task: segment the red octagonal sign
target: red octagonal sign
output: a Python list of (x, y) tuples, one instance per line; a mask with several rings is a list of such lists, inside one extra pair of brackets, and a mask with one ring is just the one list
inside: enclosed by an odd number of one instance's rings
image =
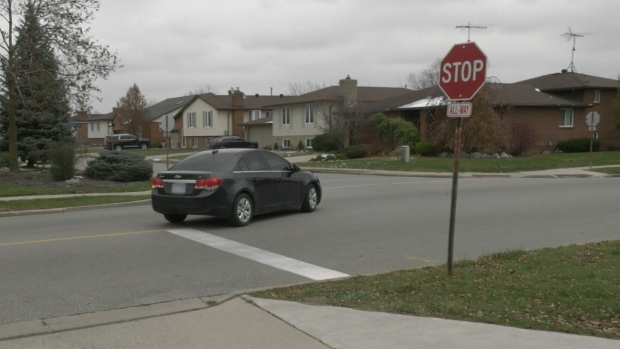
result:
[(486, 77), (487, 60), (485, 55), (474, 42), (465, 43), (454, 45), (443, 60), (441, 61), (439, 77), (439, 86), (450, 100), (470, 100), (479, 90), (484, 85)]

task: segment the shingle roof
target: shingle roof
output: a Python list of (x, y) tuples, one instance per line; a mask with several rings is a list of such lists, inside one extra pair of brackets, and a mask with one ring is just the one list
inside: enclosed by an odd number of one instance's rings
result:
[(191, 102), (197, 98), (194, 96), (185, 96), (179, 97), (169, 98), (161, 102), (155, 104), (147, 108), (147, 117), (148, 121), (152, 121), (162, 116), (178, 109), (184, 107)]
[[(272, 109), (268, 106), (278, 102), (286, 101), (292, 98), (291, 96), (274, 96), (252, 95), (245, 95), (243, 102), (243, 110)], [(218, 110), (227, 110), (238, 109), (232, 106), (232, 97), (229, 95), (224, 95), (204, 94), (198, 96), (198, 97)]]
[[(337, 102), (340, 98), (340, 86), (332, 86), (324, 88), (301, 95), (289, 97), (286, 101), (274, 101), (274, 103), (267, 106), (271, 107), (285, 105), (304, 104), (314, 102), (328, 102), (332, 101)], [(404, 94), (411, 91), (411, 90), (404, 88), (378, 87), (371, 87), (357, 86), (357, 98), (360, 103), (365, 103), (372, 102)]]
[(99, 121), (99, 120), (103, 121), (114, 120), (115, 116), (115, 115), (112, 111), (111, 113), (103, 114), (93, 114), (89, 116), (88, 121)]
[(254, 126), (261, 125), (272, 124), (273, 122), (272, 116), (268, 116), (268, 117), (263, 118), (246, 122), (239, 125), (246, 126)]
[(501, 105), (519, 107), (529, 106), (532, 107), (585, 107), (586, 104), (555, 96), (545, 92), (541, 89), (525, 83), (504, 84), (498, 83), (487, 84), (490, 89), (491, 99), (492, 103), (496, 105)]
[[(560, 98), (544, 92), (538, 91), (531, 85), (519, 83), (510, 84), (494, 83), (488, 83), (483, 87), (489, 95), (491, 103), (495, 105), (526, 107), (524, 106), (549, 107), (585, 107), (586, 105), (582, 103), (578, 103), (567, 99)], [(436, 86), (420, 90), (412, 91), (408, 93), (372, 103), (365, 104), (355, 109), (356, 112), (370, 113), (375, 112), (394, 111), (408, 109), (420, 109), (440, 103), (446, 103), (446, 98), (442, 102), (441, 97), (445, 97), (440, 88)]]
[(554, 91), (580, 89), (594, 89), (592, 88), (613, 89), (618, 88), (618, 81), (610, 79), (583, 74), (572, 72), (564, 72), (545, 75), (530, 79), (518, 82), (520, 84), (527, 84), (535, 87), (543, 91)]

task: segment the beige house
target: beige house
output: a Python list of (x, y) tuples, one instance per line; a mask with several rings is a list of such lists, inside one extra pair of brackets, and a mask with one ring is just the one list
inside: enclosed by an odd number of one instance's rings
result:
[(281, 149), (295, 149), (300, 141), (305, 148), (312, 148), (312, 139), (316, 136), (328, 132), (334, 113), (344, 108), (350, 108), (361, 104), (368, 103), (403, 94), (412, 91), (404, 88), (374, 87), (359, 87), (357, 81), (348, 77), (339, 81), (339, 86), (331, 86), (301, 95), (282, 100), (268, 106), (273, 108), (273, 137)]
[(259, 147), (263, 148), (273, 146), (272, 137), (266, 134), (264, 130), (260, 132), (256, 129), (249, 130), (247, 125), (256, 126), (263, 125), (266, 120), (271, 117), (272, 110), (267, 105), (290, 98), (282, 95), (274, 96), (246, 95), (237, 88), (229, 91), (229, 95), (216, 95), (212, 93), (190, 96), (188, 102), (183, 103), (183, 106), (173, 112), (174, 125), (170, 133), (172, 147), (196, 149), (203, 149), (210, 139), (222, 136), (233, 135), (260, 142)]

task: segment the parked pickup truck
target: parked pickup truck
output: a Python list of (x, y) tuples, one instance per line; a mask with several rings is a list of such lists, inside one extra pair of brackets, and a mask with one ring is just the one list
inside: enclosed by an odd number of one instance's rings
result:
[(126, 148), (141, 149), (145, 149), (149, 148), (150, 144), (149, 139), (141, 138), (128, 134), (113, 134), (115, 135), (106, 136), (104, 142), (103, 148), (106, 149), (120, 151)]

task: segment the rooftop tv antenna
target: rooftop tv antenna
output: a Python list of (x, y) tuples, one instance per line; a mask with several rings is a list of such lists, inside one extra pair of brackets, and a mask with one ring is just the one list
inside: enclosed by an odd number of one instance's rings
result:
[(487, 27), (485, 26), (475, 26), (471, 23), (467, 22), (469, 23), (466, 25), (464, 25), (456, 26), (457, 29), (467, 29), (468, 33), (468, 37), (467, 42), (470, 42), (470, 33), (471, 29), (487, 29)]
[(571, 40), (572, 38), (573, 42), (573, 45), (571, 55), (571, 61), (568, 67), (568, 69), (572, 72), (576, 72), (576, 68), (574, 64), (574, 53), (576, 49), (576, 38), (579, 37), (584, 37), (585, 33), (581, 34), (576, 33), (572, 32), (571, 28), (569, 26), (568, 28), (568, 32), (561, 34), (561, 36), (566, 37), (567, 41)]

